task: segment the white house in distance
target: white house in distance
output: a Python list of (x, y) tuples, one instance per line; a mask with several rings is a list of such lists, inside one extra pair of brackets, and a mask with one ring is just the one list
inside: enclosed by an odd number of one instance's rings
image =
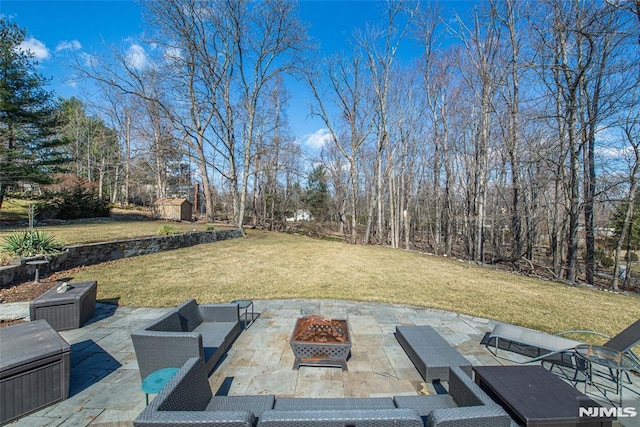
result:
[(310, 221), (312, 218), (310, 212), (307, 210), (302, 209), (298, 209), (293, 216), (285, 218), (287, 222), (289, 222)]

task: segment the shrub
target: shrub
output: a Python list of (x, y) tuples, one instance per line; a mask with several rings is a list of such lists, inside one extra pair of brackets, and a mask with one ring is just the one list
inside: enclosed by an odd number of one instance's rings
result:
[(38, 219), (62, 219), (67, 220), (84, 218), (105, 217), (109, 216), (110, 210), (110, 204), (107, 200), (99, 196), (96, 187), (79, 179), (65, 181), (64, 185), (61, 185), (45, 192), (45, 201), (36, 205), (37, 215)]
[(627, 261), (636, 262), (639, 260), (637, 253), (633, 252), (627, 252), (624, 259)]
[[(609, 268), (613, 266), (614, 262), (613, 258), (610, 256), (604, 248), (596, 248), (594, 252), (594, 261), (604, 268)], [(586, 258), (586, 253), (585, 256)]]
[(5, 237), (5, 243), (2, 247), (3, 251), (11, 253), (17, 256), (27, 257), (44, 254), (51, 254), (59, 252), (60, 243), (56, 241), (54, 236), (45, 232), (34, 230), (15, 233)]
[(167, 224), (168, 225), (164, 225), (159, 229), (158, 234), (162, 236), (172, 236), (177, 234), (177, 230), (172, 226)]
[(206, 227), (206, 231), (215, 231), (215, 226), (211, 225), (207, 225)]
[(8, 265), (10, 262), (12, 257), (9, 253), (5, 252), (0, 252), (0, 266)]
[(600, 258), (600, 265), (605, 268), (610, 268), (614, 265), (614, 261), (613, 258), (606, 256), (602, 256), (604, 257)]

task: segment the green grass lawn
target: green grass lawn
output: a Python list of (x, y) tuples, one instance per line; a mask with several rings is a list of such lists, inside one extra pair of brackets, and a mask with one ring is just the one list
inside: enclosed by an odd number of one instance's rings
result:
[[(121, 305), (140, 306), (174, 306), (193, 296), (200, 302), (221, 302), (236, 299), (311, 298), (326, 298), (406, 304), (439, 309), (507, 322), (549, 332), (573, 329), (590, 329), (613, 335), (640, 317), (640, 298), (545, 281), (445, 258), (381, 247), (359, 246), (276, 233), (249, 231), (247, 239), (237, 239), (116, 261), (65, 272), (75, 280), (99, 280), (99, 299), (117, 299)], [(179, 231), (206, 230), (206, 224), (170, 223), (162, 221), (97, 221), (41, 227), (37, 228), (51, 233), (63, 244), (83, 243), (155, 235), (163, 225), (169, 224)], [(23, 231), (25, 227), (2, 227), (0, 231), (0, 238), (16, 231)], [(3, 218), (10, 214), (9, 204), (2, 207)], [(14, 208), (17, 216), (24, 206)]]
[(323, 298), (396, 303), (435, 308), (512, 323), (550, 332), (574, 329), (590, 329), (613, 335), (640, 317), (640, 301), (637, 297), (554, 283), (449, 259), (382, 247), (357, 246), (277, 233), (250, 231), (247, 238), (224, 241), (151, 255), (120, 260), (80, 269), (71, 273), (73, 280), (99, 280), (99, 299), (118, 299), (120, 304), (135, 306), (174, 306), (189, 298), (196, 298), (200, 302), (222, 302), (236, 299)]
[[(88, 222), (57, 225), (36, 226), (37, 229), (52, 234), (58, 242), (64, 245), (115, 240), (120, 239), (148, 236), (157, 236), (161, 227), (169, 225), (179, 232), (198, 231), (205, 231), (209, 225), (198, 223), (189, 223), (162, 221), (106, 221), (102, 219), (97, 219)], [(6, 226), (0, 228), (0, 243), (4, 237), (16, 232), (21, 232), (27, 230), (27, 226)], [(226, 228), (226, 227), (216, 225), (216, 228)]]
[(28, 212), (30, 201), (21, 199), (9, 198), (5, 198), (3, 201), (2, 207), (0, 210), (0, 221), (28, 221)]

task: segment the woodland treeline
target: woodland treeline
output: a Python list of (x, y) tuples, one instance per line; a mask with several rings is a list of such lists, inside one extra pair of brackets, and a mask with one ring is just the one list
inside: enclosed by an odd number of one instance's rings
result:
[[(67, 100), (67, 133), (75, 133), (75, 173), (99, 182), (114, 203), (169, 196), (172, 186), (198, 183), (204, 199), (203, 214), (209, 222), (223, 215), (239, 226), (251, 224), (277, 230), (296, 209), (311, 209), (315, 221), (353, 243), (424, 249), (440, 255), (456, 256), (487, 263), (506, 262), (515, 266), (541, 264), (556, 280), (594, 282), (600, 254), (610, 251), (615, 262), (610, 286), (619, 289), (619, 270), (634, 227), (640, 160), (640, 5), (634, 0), (587, 1), (583, 0), (483, 1), (469, 14), (458, 16), (434, 2), (375, 2), (381, 17), (351, 34), (351, 50), (323, 58), (298, 16), (296, 3), (288, 1), (165, 0), (144, 2), (147, 50), (138, 45), (111, 46), (110, 55), (75, 57), (74, 72), (96, 84), (99, 110), (93, 108), (112, 133), (80, 123), (92, 117), (83, 109), (91, 100)], [(310, 159), (288, 121), (288, 82), (292, 77), (306, 84), (311, 94), (309, 113), (324, 122), (322, 152)], [(87, 129), (99, 130), (110, 143), (104, 146)], [(611, 227), (616, 229), (609, 247), (602, 246)], [(615, 227), (610, 215), (617, 212)]]

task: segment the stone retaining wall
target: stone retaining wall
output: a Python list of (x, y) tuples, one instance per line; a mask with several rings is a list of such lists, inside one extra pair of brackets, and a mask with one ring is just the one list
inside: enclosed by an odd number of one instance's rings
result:
[[(106, 242), (73, 245), (64, 247), (61, 254), (46, 256), (50, 263), (40, 266), (40, 277), (46, 276), (51, 273), (76, 267), (96, 264), (117, 259), (154, 253), (235, 238), (242, 237), (242, 230), (224, 230), (193, 232), (171, 236), (147, 237)], [(26, 264), (29, 260), (42, 259), (42, 257), (20, 259), (20, 265), (0, 266), (0, 288), (34, 279), (35, 266)]]

